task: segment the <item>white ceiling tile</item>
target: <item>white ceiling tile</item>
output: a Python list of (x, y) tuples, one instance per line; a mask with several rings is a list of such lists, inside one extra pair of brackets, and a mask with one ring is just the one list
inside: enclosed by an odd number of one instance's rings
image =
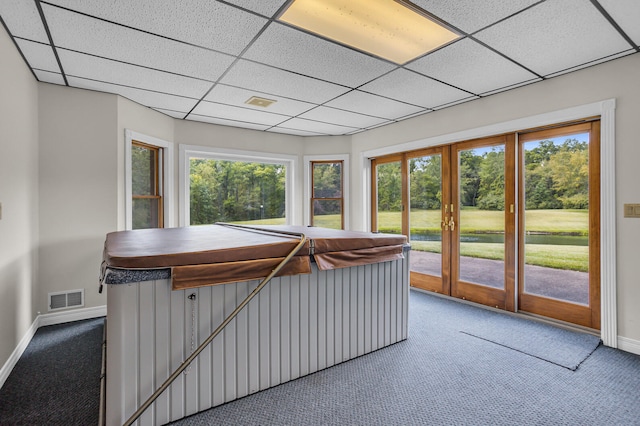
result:
[(286, 128), (305, 131), (313, 133), (329, 135), (343, 135), (360, 129), (353, 127), (349, 127), (325, 123), (299, 118), (293, 118), (277, 126), (280, 128)]
[(629, 45), (590, 2), (582, 0), (564, 0), (560, 1), (546, 1), (514, 17), (497, 24), (476, 34), (477, 38), (535, 72), (544, 76), (585, 63), (593, 61), (629, 49)]
[(311, 35), (299, 30), (277, 23), (272, 23), (262, 35), (256, 40), (243, 57), (284, 69), (290, 70), (305, 75), (351, 87), (356, 87), (369, 81), (378, 76), (395, 68), (396, 66), (356, 51)]
[(416, 5), (436, 16), (446, 22), (468, 33), (472, 33), (497, 21), (505, 18), (527, 7), (540, 1), (541, 0), (458, 0), (454, 1), (432, 0), (413, 0), (412, 2)]
[(109, 23), (55, 7), (42, 5), (54, 42), (56, 46), (130, 63), (213, 81), (219, 78), (233, 61), (234, 57), (189, 45)]
[(20, 39), (16, 39), (16, 41), (29, 64), (31, 68), (39, 69), (56, 73), (60, 73), (60, 69), (54, 54), (52, 47), (48, 44), (43, 44)]
[(533, 79), (535, 75), (478, 43), (470, 39), (463, 39), (424, 57), (406, 66), (408, 68), (473, 93), (479, 94)]
[(258, 124), (271, 126), (276, 125), (288, 119), (288, 116), (262, 111), (257, 111), (247, 108), (243, 108), (203, 101), (199, 103), (192, 113), (198, 115), (245, 122), (250, 122)]
[(434, 110), (437, 110), (447, 108), (456, 105), (471, 101), (472, 100), (480, 98), (476, 96), (474, 96), (462, 99), (445, 104), (439, 106), (434, 108)]
[(322, 106), (318, 107), (299, 116), (299, 117), (328, 123), (351, 127), (364, 128), (375, 126), (389, 121), (387, 119), (369, 116), (343, 110)]
[(67, 75), (91, 79), (111, 83), (172, 94), (185, 97), (200, 98), (210, 89), (211, 83), (200, 80), (184, 77), (100, 58), (69, 51), (62, 49), (57, 50), (64, 70)]
[(634, 42), (636, 46), (640, 45), (640, 2), (637, 0), (600, 0), (599, 2), (622, 29)]
[(323, 103), (348, 91), (348, 88), (307, 77), (297, 74), (240, 59), (220, 81), (221, 83), (266, 93), (270, 93), (312, 103)]
[(481, 94), (484, 96), (487, 96), (505, 91), (520, 87), (537, 82), (542, 81), (542, 79), (541, 78), (537, 78), (535, 79), (510, 86), (505, 87), (489, 92)]
[(178, 119), (183, 119), (185, 115), (185, 113), (177, 111), (170, 110), (159, 108), (152, 108), (155, 110), (171, 117)]
[(432, 108), (459, 100), (467, 98), (472, 95), (468, 93), (407, 70), (403, 69), (398, 69), (372, 82), (361, 87), (361, 90), (427, 108)]
[(288, 134), (302, 136), (319, 136), (324, 134), (311, 132), (300, 130), (284, 128), (277, 126), (275, 127), (270, 128), (266, 131), (270, 132)]
[(227, 2), (238, 6), (261, 14), (267, 17), (272, 17), (280, 8), (283, 5), (288, 1), (286, 0), (227, 0)]
[(34, 1), (21, 0), (17, 1), (10, 1), (4, 0), (0, 2), (0, 15), (11, 33), (15, 37), (21, 37), (35, 41), (49, 43), (49, 39), (43, 26), (42, 21)]
[(389, 119), (396, 119), (411, 114), (423, 111), (423, 109), (419, 107), (363, 92), (358, 90), (353, 90), (327, 103), (324, 105), (332, 107)]
[(637, 53), (636, 49), (630, 49), (626, 51), (615, 55), (614, 55), (594, 61), (564, 70), (548, 75), (549, 78), (554, 77), (581, 69), (589, 67), (595, 65), (606, 62), (632, 54)]
[(66, 85), (64, 80), (61, 74), (47, 71), (39, 70), (34, 70), (34, 74), (35, 73), (39, 81), (43, 82), (56, 84), (61, 85)]
[(235, 127), (257, 130), (267, 130), (271, 126), (246, 122), (230, 120), (194, 114), (190, 114), (186, 120), (203, 122), (221, 125)]
[(264, 18), (222, 3), (209, 0), (161, 0), (147, 1), (111, 0), (107, 3), (103, 0), (50, 0), (49, 2), (111, 21), (178, 40), (236, 55), (240, 53), (268, 21)]
[(181, 111), (183, 116), (195, 106), (198, 100), (194, 99), (144, 90), (121, 86), (73, 77), (68, 77), (69, 86), (116, 94), (145, 106), (176, 111)]
[[(205, 98), (206, 101), (215, 102), (263, 111), (288, 115), (293, 116), (298, 115), (314, 107), (314, 104), (299, 101), (272, 94), (265, 93), (218, 84), (211, 91)], [(253, 96), (260, 97), (277, 101), (268, 107), (264, 108), (247, 104), (245, 102)]]

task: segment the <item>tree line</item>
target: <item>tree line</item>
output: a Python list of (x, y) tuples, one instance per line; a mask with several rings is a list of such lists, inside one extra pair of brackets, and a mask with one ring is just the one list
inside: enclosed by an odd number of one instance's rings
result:
[(192, 225), (209, 224), (216, 222), (256, 220), (285, 217), (285, 190), (286, 170), (284, 165), (207, 159), (192, 159), (190, 166), (190, 220)]
[[(556, 144), (550, 140), (526, 143), (524, 154), (526, 209), (588, 209), (588, 143), (568, 138), (563, 144)], [(462, 206), (476, 207), (482, 210), (504, 210), (505, 181), (504, 174), (504, 149), (500, 146), (480, 154), (472, 149), (459, 152), (459, 168), (460, 202)], [(441, 179), (441, 157), (437, 155), (410, 159), (409, 165), (411, 198), (410, 209), (440, 209), (442, 196)], [(378, 207), (380, 211), (400, 211), (402, 181), (400, 163), (385, 163), (377, 166), (378, 188)]]

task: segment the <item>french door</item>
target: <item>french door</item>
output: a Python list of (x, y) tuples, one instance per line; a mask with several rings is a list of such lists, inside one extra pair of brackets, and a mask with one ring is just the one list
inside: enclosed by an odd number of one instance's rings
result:
[[(599, 170), (598, 121), (540, 131), (502, 135), (372, 159), (372, 230), (407, 235), (411, 244), (411, 286), (511, 311), (524, 311), (599, 329), (599, 280), (598, 255)], [(564, 253), (575, 253), (576, 260), (566, 259), (555, 262)], [(581, 169), (579, 176), (569, 176), (574, 168)], [(573, 160), (572, 167), (559, 167)], [(584, 185), (585, 171), (589, 184)]]

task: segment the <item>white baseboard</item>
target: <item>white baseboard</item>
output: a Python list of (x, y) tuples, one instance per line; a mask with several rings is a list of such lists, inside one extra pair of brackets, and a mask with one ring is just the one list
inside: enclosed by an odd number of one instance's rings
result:
[(0, 370), (0, 389), (4, 385), (11, 372), (24, 352), (39, 327), (65, 323), (69, 322), (106, 316), (107, 309), (104, 305), (96, 307), (77, 309), (47, 314), (38, 315), (5, 363)]
[(35, 321), (39, 321), (38, 327), (65, 323), (75, 321), (106, 316), (107, 310), (106, 305), (96, 307), (75, 309), (62, 312), (58, 312), (39, 315)]
[(638, 340), (628, 338), (624, 337), (618, 336), (617, 343), (618, 345), (618, 349), (639, 355), (640, 355), (640, 341)]

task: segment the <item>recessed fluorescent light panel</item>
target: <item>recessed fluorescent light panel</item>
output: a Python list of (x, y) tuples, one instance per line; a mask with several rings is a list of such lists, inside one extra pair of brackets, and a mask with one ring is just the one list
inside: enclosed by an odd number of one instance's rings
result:
[(351, 47), (391, 61), (397, 64), (403, 64), (442, 46), (460, 37), (460, 35), (447, 28), (430, 16), (427, 12), (408, 2), (400, 0), (293, 0), (278, 19), (294, 26)]

